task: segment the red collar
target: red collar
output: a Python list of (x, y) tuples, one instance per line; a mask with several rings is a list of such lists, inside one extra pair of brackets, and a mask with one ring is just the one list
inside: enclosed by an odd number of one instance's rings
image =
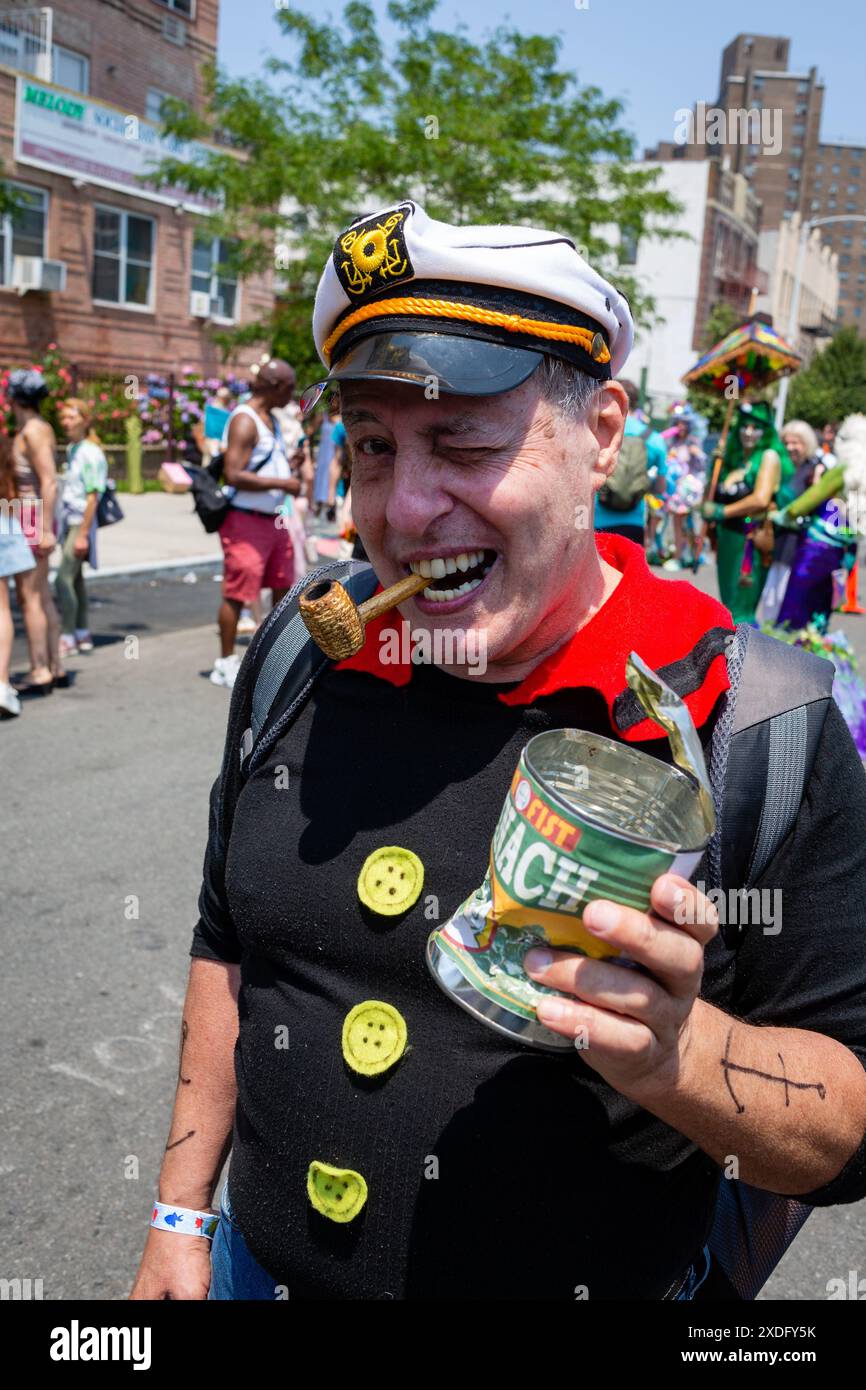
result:
[[(539, 664), (516, 688), (497, 697), (508, 706), (530, 705), (543, 696), (563, 689), (592, 688), (604, 696), (613, 732), (629, 743), (659, 738), (660, 727), (648, 719), (620, 733), (612, 715), (614, 699), (626, 688), (625, 665), (628, 654), (634, 649), (655, 671), (688, 655), (705, 632), (714, 627), (734, 628), (732, 616), (719, 602), (685, 582), (659, 578), (648, 567), (642, 547), (614, 535), (601, 533), (595, 536), (599, 556), (623, 574), (618, 586), (596, 614), (558, 650)], [(367, 625), (365, 645), (357, 655), (334, 666), (338, 670), (364, 671), (400, 687), (411, 680), (412, 663), (383, 664), (380, 659), (382, 633), (397, 630), (394, 610)], [(700, 688), (683, 698), (698, 728), (705, 722), (719, 697), (729, 686), (724, 653), (712, 660)]]

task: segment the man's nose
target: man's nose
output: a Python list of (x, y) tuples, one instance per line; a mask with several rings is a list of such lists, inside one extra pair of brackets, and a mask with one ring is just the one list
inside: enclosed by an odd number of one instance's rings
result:
[(386, 506), (386, 520), (389, 527), (405, 535), (422, 536), (432, 524), (451, 510), (453, 501), (443, 487), (440, 471), (431, 455), (430, 446), (422, 441), (397, 446), (392, 473), (391, 486)]

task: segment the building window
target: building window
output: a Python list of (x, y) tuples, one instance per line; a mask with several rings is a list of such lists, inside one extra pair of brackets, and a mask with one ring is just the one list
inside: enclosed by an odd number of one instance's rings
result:
[(820, 200), (814, 198), (811, 203), (810, 207), (812, 211), (816, 211), (820, 209)]
[(802, 81), (798, 82), (796, 90), (798, 95), (802, 96), (808, 94), (809, 90), (809, 81)]
[(53, 83), (86, 95), (89, 90), (89, 60), (84, 56), (58, 45), (53, 45)]
[[(0, 23), (0, 62), (7, 66), (35, 75), (46, 75), (46, 68), (38, 60), (47, 56), (40, 36), (17, 26), (13, 12), (9, 12), (7, 19)], [(84, 94), (89, 91), (89, 66), (87, 58), (61, 45), (52, 44), (51, 80), (56, 84)]]
[(154, 88), (148, 88), (146, 98), (145, 116), (147, 120), (157, 124), (161, 122), (161, 116), (162, 102), (170, 98), (170, 94)]
[(795, 117), (803, 117), (807, 115), (808, 107), (806, 104), (798, 104), (795, 108)]
[(792, 135), (796, 138), (802, 138), (805, 134), (805, 125), (802, 123), (795, 123), (792, 128)]
[(225, 239), (197, 235), (194, 240), (192, 266), (191, 289), (193, 293), (207, 294), (211, 305), (212, 317), (234, 321), (236, 317), (237, 277), (231, 266), (232, 251), (235, 243)]
[(852, 239), (849, 235), (841, 238), (841, 245), (849, 248), (852, 244)]
[(846, 191), (850, 195), (855, 195), (859, 192), (859, 188), (857, 184), (849, 184)]
[(857, 209), (857, 205), (853, 202), (848, 202), (850, 203), (846, 203), (845, 209), (846, 213), (855, 213)]
[(839, 272), (838, 279), (842, 282), (847, 281), (849, 277), (849, 272)]
[(194, 17), (194, 0), (156, 0), (157, 3), (185, 17), (190, 19)]
[(831, 171), (833, 174), (838, 175), (840, 172), (840, 165), (837, 163), (833, 165)]
[(149, 218), (102, 206), (95, 206), (94, 256), (92, 292), (94, 300), (125, 306), (150, 308), (155, 223)]
[(0, 284), (10, 284), (12, 280), (13, 256), (43, 257), (45, 253), (45, 239), (47, 219), (48, 195), (46, 191), (10, 184), (7, 190), (16, 203), (16, 209), (0, 218)]
[(836, 203), (835, 199), (829, 199), (827, 203), (827, 208), (829, 212), (835, 211), (836, 207)]
[(845, 265), (849, 264), (851, 259), (850, 254), (844, 254), (840, 256), (840, 264)]
[(789, 179), (796, 181), (800, 180), (800, 171), (795, 168), (789, 168), (788, 175)]
[(793, 189), (788, 189), (786, 192), (786, 201), (796, 203), (798, 199), (798, 194), (797, 190)]

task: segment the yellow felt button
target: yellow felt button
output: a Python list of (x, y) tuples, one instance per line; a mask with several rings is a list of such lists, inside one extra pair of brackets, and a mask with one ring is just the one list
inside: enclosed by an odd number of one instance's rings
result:
[(320, 1161), (313, 1161), (308, 1171), (307, 1188), (309, 1199), (314, 1208), (327, 1218), (340, 1223), (351, 1221), (362, 1209), (367, 1199), (367, 1185), (363, 1176), (354, 1171), (335, 1167)]
[(422, 891), (424, 876), (424, 869), (421, 860), (409, 850), (394, 846), (387, 846), (376, 850), (365, 860), (360, 872), (358, 882), (358, 892), (361, 902), (371, 910), (382, 915), (398, 915), (412, 906)]
[(400, 1059), (405, 1049), (407, 1040), (407, 1026), (401, 1014), (392, 1006), (381, 1001), (369, 1000), (356, 1005), (345, 1018), (342, 1033), (343, 1056), (350, 1067), (361, 1075), (372, 1076), (384, 1072)]

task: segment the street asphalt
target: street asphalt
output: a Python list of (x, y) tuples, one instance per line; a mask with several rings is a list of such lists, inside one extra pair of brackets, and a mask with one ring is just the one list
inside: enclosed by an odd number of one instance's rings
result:
[[(44, 1299), (123, 1299), (129, 1290), (146, 1230), (174, 1092), (179, 1024), (207, 825), (207, 793), (219, 766), (229, 695), (205, 679), (216, 652), (217, 567), (103, 580), (91, 586), (96, 651), (70, 662), (74, 684), (45, 698), (28, 700), (22, 718), (0, 726), (0, 836), (6, 848), (2, 886), (4, 979), (0, 1065), (0, 1193), (2, 1201), (0, 1278), (41, 1280)], [(830, 1280), (866, 1277), (866, 1202), (815, 1212), (760, 1297), (772, 1299), (826, 1299)], [(862, 658), (866, 652), (866, 617), (844, 621)], [(18, 639), (13, 668), (22, 671), (26, 652)], [(701, 572), (700, 587), (714, 591), (712, 572)]]

